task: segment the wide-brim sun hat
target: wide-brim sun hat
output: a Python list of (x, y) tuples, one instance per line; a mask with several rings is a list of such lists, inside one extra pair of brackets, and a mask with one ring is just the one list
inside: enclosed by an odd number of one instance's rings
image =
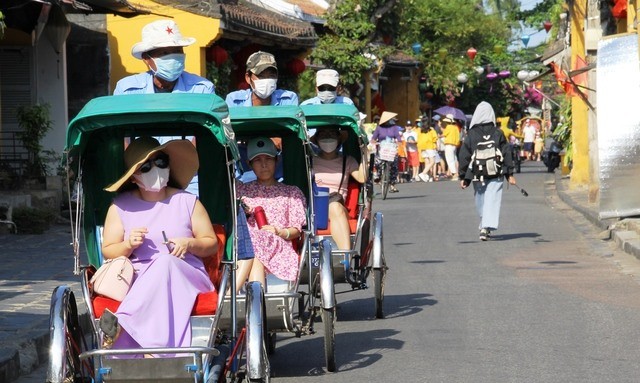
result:
[(340, 129), (336, 127), (326, 126), (325, 127), (321, 127), (317, 128), (315, 133), (314, 135), (310, 137), (310, 141), (315, 144), (318, 145), (317, 138), (318, 134), (321, 130), (325, 130), (329, 129), (334, 130), (338, 130), (339, 132), (339, 144), (343, 144), (348, 138), (348, 132)]
[(161, 146), (156, 139), (151, 137), (139, 137), (132, 142), (127, 148), (124, 153), (124, 160), (127, 171), (115, 182), (103, 190), (114, 192), (119, 191), (122, 187), (130, 181), (134, 173), (150, 158), (156, 153), (162, 152), (168, 155), (169, 159), (170, 179), (174, 181), (182, 189), (186, 188), (197, 172), (199, 165), (199, 161), (197, 151), (191, 141), (182, 139), (169, 141)]
[(142, 30), (142, 41), (133, 45), (131, 53), (136, 59), (142, 59), (142, 54), (149, 51), (159, 48), (170, 47), (183, 47), (191, 45), (197, 40), (192, 37), (184, 37), (181, 33), (176, 23), (172, 20), (158, 20), (144, 26)]
[(386, 111), (384, 111), (381, 116), (380, 119), (379, 124), (382, 125), (387, 122), (393, 119), (397, 116), (397, 113)]

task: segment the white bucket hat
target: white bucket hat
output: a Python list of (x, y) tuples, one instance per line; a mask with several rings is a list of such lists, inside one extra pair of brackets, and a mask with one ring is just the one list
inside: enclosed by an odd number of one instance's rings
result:
[(183, 37), (176, 23), (172, 20), (158, 20), (144, 26), (142, 30), (142, 41), (134, 45), (131, 52), (134, 57), (138, 59), (142, 59), (142, 54), (155, 49), (165, 47), (188, 46), (194, 43), (196, 39), (192, 37)]

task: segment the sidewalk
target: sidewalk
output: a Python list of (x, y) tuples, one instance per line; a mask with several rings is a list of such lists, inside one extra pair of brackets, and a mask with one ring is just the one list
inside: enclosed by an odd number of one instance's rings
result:
[(580, 213), (593, 224), (604, 231), (603, 239), (610, 239), (614, 240), (619, 248), (639, 259), (640, 259), (640, 219), (635, 218), (617, 219), (600, 219), (598, 216), (598, 205), (589, 203), (586, 189), (576, 190), (569, 190), (569, 180), (561, 177), (557, 175), (555, 181), (556, 192), (561, 200)]
[[(77, 298), (81, 297), (80, 276), (73, 276), (73, 254), (71, 244), (71, 230), (69, 224), (55, 225), (43, 235), (24, 235), (0, 234), (0, 260), (2, 265), (0, 269), (0, 383), (10, 382), (29, 372), (47, 361), (49, 337), (49, 312), (51, 295), (55, 287), (62, 285), (70, 285)], [(79, 304), (78, 309), (84, 311), (84, 304)]]
[[(69, 285), (75, 293), (80, 313), (87, 311), (81, 300), (80, 276), (73, 276), (73, 257), (71, 243), (70, 225), (55, 225), (44, 235), (22, 235), (0, 234), (0, 258), (2, 266), (0, 270), (0, 383), (10, 383), (21, 375), (26, 375), (37, 367), (47, 362), (49, 335), (49, 314), (51, 294), (55, 287), (62, 285)], [(612, 220), (599, 220), (596, 205), (588, 203), (586, 190), (568, 190), (568, 179), (564, 179), (557, 175), (555, 179), (555, 188), (559, 198), (575, 210), (581, 213), (591, 222), (605, 232), (605, 237), (609, 238), (608, 231), (619, 247), (640, 259), (640, 219)], [(86, 262), (84, 254), (81, 261)]]

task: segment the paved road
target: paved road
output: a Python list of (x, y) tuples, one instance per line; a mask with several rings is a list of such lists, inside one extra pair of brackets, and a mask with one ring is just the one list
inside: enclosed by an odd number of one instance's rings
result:
[(276, 382), (362, 382), (367, 381), (438, 382), (638, 382), (640, 354), (640, 284), (628, 274), (638, 272), (638, 260), (596, 239), (597, 231), (576, 213), (560, 203), (545, 181), (552, 178), (533, 163), (527, 163), (518, 181), (531, 195), (526, 199), (515, 189), (505, 190), (501, 226), (493, 241), (480, 243), (471, 190), (461, 191), (455, 182), (423, 183), (399, 185), (401, 192), (384, 201), (376, 201), (376, 208), (384, 212), (385, 253), (390, 267), (385, 300), (387, 317), (382, 320), (373, 320), (372, 291), (352, 292), (340, 295), (336, 340), (338, 372), (327, 375), (322, 368), (321, 336), (297, 339), (283, 336), (272, 361)]
[[(640, 370), (640, 284), (635, 275), (640, 275), (640, 262), (625, 253), (618, 252), (610, 243), (599, 241), (597, 229), (557, 199), (553, 190), (552, 175), (545, 174), (536, 163), (526, 163), (518, 183), (531, 194), (526, 199), (515, 189), (505, 190), (501, 226), (493, 241), (480, 243), (471, 190), (462, 191), (455, 182), (401, 184), (400, 191), (385, 201), (375, 200), (376, 209), (384, 212), (385, 253), (390, 268), (386, 288), (386, 319), (373, 320), (373, 291), (346, 292), (338, 296), (339, 304), (336, 341), (338, 373), (326, 373), (323, 368), (322, 333), (297, 339), (287, 334), (279, 336), (276, 353), (271, 359), (275, 383), (302, 382), (356, 382), (375, 381), (422, 382), (637, 382)], [(41, 369), (18, 383), (41, 382), (45, 370)]]

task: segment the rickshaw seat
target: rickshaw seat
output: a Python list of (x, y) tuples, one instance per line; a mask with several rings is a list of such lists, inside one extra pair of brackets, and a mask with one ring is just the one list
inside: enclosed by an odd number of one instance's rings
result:
[[(213, 228), (218, 241), (218, 248), (216, 254), (203, 259), (203, 263), (212, 283), (216, 288), (216, 290), (208, 292), (201, 293), (197, 295), (191, 315), (214, 315), (217, 308), (218, 298), (218, 294), (217, 287), (219, 286), (222, 275), (221, 270), (221, 260), (224, 255), (226, 236), (225, 230), (223, 226), (218, 224), (213, 224)], [(116, 300), (101, 296), (94, 296), (92, 302), (95, 319), (100, 318), (106, 308), (115, 313), (121, 303)]]
[[(358, 215), (359, 210), (358, 207), (359, 199), (359, 195), (361, 188), (361, 184), (352, 178), (350, 178), (347, 189), (347, 193), (345, 201), (345, 206), (348, 211), (348, 218), (350, 230), (350, 234), (355, 234), (357, 229)], [(331, 231), (330, 229), (331, 225), (330, 220), (326, 229), (321, 229), (317, 230), (317, 235), (330, 235)]]

